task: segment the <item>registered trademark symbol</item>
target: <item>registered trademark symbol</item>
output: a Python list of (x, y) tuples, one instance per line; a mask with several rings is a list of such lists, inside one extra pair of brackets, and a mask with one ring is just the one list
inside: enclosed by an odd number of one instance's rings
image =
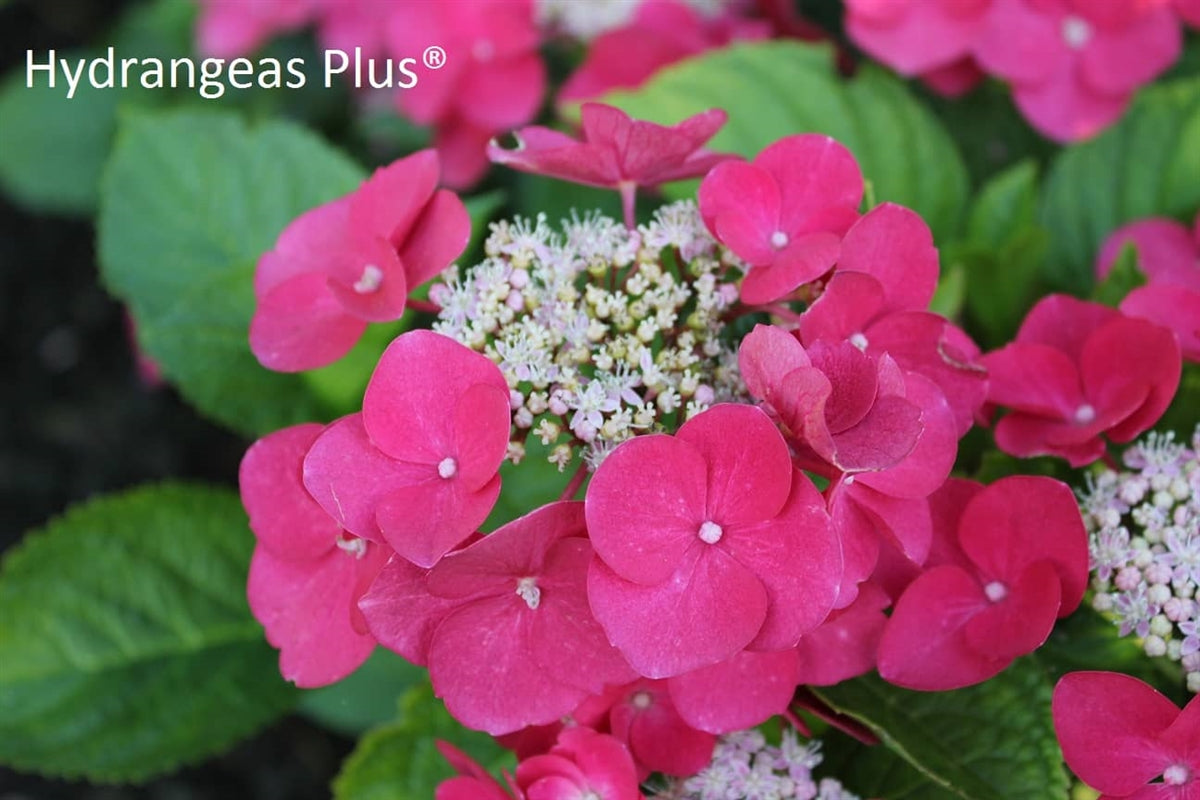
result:
[(426, 48), (423, 54), (423, 63), (429, 69), (436, 70), (441, 68), (445, 65), (446, 59), (446, 53), (444, 49), (438, 46), (431, 46)]

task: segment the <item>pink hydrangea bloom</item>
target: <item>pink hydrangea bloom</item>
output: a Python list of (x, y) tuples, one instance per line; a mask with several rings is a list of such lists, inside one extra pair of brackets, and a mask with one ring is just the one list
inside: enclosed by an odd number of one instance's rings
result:
[(590, 44), (583, 62), (561, 87), (558, 102), (574, 102), (596, 98), (614, 89), (638, 87), (665, 66), (712, 49), (724, 46), (733, 41), (763, 39), (769, 35), (769, 26), (763, 22), (743, 19), (728, 11), (715, 18), (706, 17), (682, 0), (644, 0), (639, 3), (629, 24), (596, 37)]
[(939, 549), (952, 559), (944, 563), (929, 562), (926, 569), (902, 593), (885, 628), (878, 652), (878, 669), (883, 678), (898, 685), (919, 690), (940, 691), (978, 683), (998, 674), (1017, 657), (1037, 649), (1049, 634), (1056, 619), (1072, 612), (1081, 600), (1088, 581), (1088, 539), (1074, 496), (1068, 486), (1045, 477), (1011, 476), (977, 492), (965, 504), (953, 542)]
[(1097, 261), (1097, 277), (1102, 280), (1109, 272), (1125, 246), (1131, 244), (1136, 248), (1139, 268), (1148, 278), (1148, 284), (1134, 289), (1120, 304), (1120, 309), (1128, 315), (1151, 320), (1172, 329), (1179, 338), (1183, 358), (1200, 363), (1200, 214), (1198, 214), (1192, 230), (1171, 219), (1153, 218), (1137, 221), (1116, 230), (1104, 242)]
[(904, 369), (916, 372), (937, 383), (953, 409), (958, 435), (966, 434), (986, 397), (986, 373), (978, 363), (979, 349), (966, 334), (944, 318), (927, 310), (935, 291), (939, 273), (938, 258), (929, 229), (914, 211), (886, 202), (872, 209), (853, 225), (842, 240), (836, 269), (821, 294), (801, 316), (798, 329), (801, 341), (806, 347), (819, 340), (836, 341), (847, 339), (868, 354), (888, 354)]
[(510, 427), (509, 389), (499, 368), (486, 357), (437, 332), (419, 330), (400, 335), (384, 352), (366, 388), (362, 411), (332, 423), (313, 445), (304, 463), (304, 484), (319, 504), (346, 529), (374, 541), (387, 542), (397, 553), (421, 567), (429, 567), (478, 528), (493, 507), (500, 490), (499, 468), (507, 449)]
[[(535, 24), (532, 0), (475, 0), (471, 2), (428, 2), (424, 0), (404, 0), (392, 4), (393, 8), (385, 34), (389, 52), (416, 58), (433, 43), (445, 49), (445, 65), (422, 78), (414, 87), (397, 92), (396, 98), (400, 109), (417, 123), (434, 126), (438, 142), (460, 145), (465, 138), (479, 142), (480, 148), (474, 151), (461, 146), (447, 149), (443, 154), (447, 164), (447, 182), (460, 189), (480, 179), (487, 165), (483, 146), (495, 133), (527, 123), (541, 106), (546, 85), (546, 71), (538, 51), (541, 36)], [(480, 138), (478, 131), (488, 131), (490, 135)]]
[(247, 593), (251, 610), (266, 630), (268, 641), (280, 650), (280, 670), (284, 677), (305, 688), (334, 683), (354, 671), (374, 649), (375, 643), (356, 604), (391, 553), (387, 547), (347, 534), (307, 493), (301, 481), (301, 465), (306, 452), (323, 428), (316, 423), (294, 426), (273, 433), (251, 445), (242, 461), (239, 473), (240, 492), (258, 542), (250, 566)]
[(1053, 693), (1052, 707), (1055, 729), (1066, 763), (1080, 779), (1103, 794), (1102, 800), (1125, 798), (1140, 800), (1196, 800), (1200, 795), (1200, 696), (1193, 697), (1182, 710), (1152, 687), (1126, 674), (1098, 672), (1072, 672), (1060, 679)]
[(246, 55), (265, 43), (267, 39), (278, 33), (301, 27), (312, 20), (317, 11), (319, 0), (201, 0), (200, 16), (197, 22), (197, 49), (204, 57), (231, 58)]
[(378, 170), (353, 193), (306, 212), (287, 226), (271, 251), (260, 257), (254, 281), (257, 304), (249, 330), (250, 348), (265, 367), (280, 371), (306, 370), (330, 364), (350, 350), (370, 322), (396, 320), (403, 314), (409, 289), (434, 277), (461, 253), (470, 237), (470, 219), (462, 203), (452, 192), (436, 189), (439, 167), (436, 152), (427, 149)]
[[(386, 569), (360, 603), (369, 624), (382, 643), (407, 655), (424, 645), (434, 691), (445, 700), (448, 711), (466, 725), (498, 735), (557, 720), (609, 684), (628, 682), (636, 675), (610, 645), (589, 611), (585, 581), (593, 550), (586, 536), (582, 503), (556, 503), (541, 508), (448, 555), (428, 571)], [(424, 631), (428, 639), (415, 645), (411, 631)], [(424, 592), (430, 599), (410, 602)], [(399, 641), (392, 639), (392, 631), (400, 631)]]
[(905, 76), (915, 76), (959, 63), (969, 55), (982, 28), (991, 0), (847, 0), (846, 31), (854, 43), (878, 60), (889, 65)]
[(993, 0), (985, 27), (976, 44), (975, 56), (986, 71), (1004, 78), (1012, 84), (1015, 102), (1034, 127), (1057, 141), (1070, 141), (1089, 137), (1118, 118), (1135, 90), (1171, 66), (1183, 46), (1179, 21), (1167, 2), (1095, 2), (1091, 0)]
[(641, 675), (653, 678), (668, 677), (721, 662), (744, 649), (777, 650), (791, 647), (829, 614), (841, 575), (841, 553), (822, 499), (805, 475), (792, 467), (785, 441), (762, 411), (751, 406), (717, 405), (686, 422), (675, 436), (652, 435), (633, 438), (612, 451), (594, 474), (586, 498), (588, 528), (597, 556), (589, 573), (588, 592), (592, 609), (609, 637)]
[(739, 290), (743, 301), (753, 304), (772, 302), (828, 272), (838, 258), (840, 238), (857, 219), (863, 184), (858, 165), (847, 149), (828, 136), (800, 134), (778, 140), (759, 153), (751, 163), (732, 161), (718, 165), (705, 177), (697, 196), (704, 221), (712, 234), (751, 267)]
[(584, 727), (574, 727), (562, 730), (556, 745), (548, 754), (535, 756), (521, 762), (516, 769), (517, 784), (524, 792), (527, 800), (634, 800), (644, 800), (638, 788), (638, 779), (632, 758), (625, 746), (611, 736)]
[(819, 340), (807, 350), (794, 336), (775, 326), (759, 325), (743, 339), (739, 352), (739, 367), (751, 395), (764, 401), (805, 452), (798, 454), (804, 462), (823, 472), (848, 473), (882, 470), (897, 464), (913, 451), (922, 433), (920, 407), (907, 400), (904, 375), (889, 355), (872, 358), (847, 341), (832, 343)]
[(597, 103), (584, 103), (581, 109), (582, 141), (561, 132), (538, 126), (522, 128), (514, 133), (519, 146), (506, 150), (493, 141), (487, 151), (492, 161), (520, 170), (593, 186), (617, 189), (622, 195), (626, 224), (632, 228), (634, 196), (638, 187), (652, 187), (662, 183), (705, 175), (712, 166), (735, 156), (709, 152), (702, 147), (727, 120), (724, 110), (714, 109), (692, 116), (673, 126), (665, 126), (631, 118), (618, 108)]
[(995, 425), (995, 440), (1003, 451), (1022, 457), (1047, 454), (1063, 457), (1076, 467), (1091, 463), (1104, 453), (1103, 435), (1116, 442), (1128, 442), (1152, 426), (1169, 405), (1180, 380), (1181, 360), (1179, 344), (1170, 330), (1141, 319), (1130, 318), (1112, 308), (1062, 295), (1049, 295), (1037, 303), (1024, 320), (1014, 342), (981, 358), (989, 373), (989, 401), (1012, 410)]

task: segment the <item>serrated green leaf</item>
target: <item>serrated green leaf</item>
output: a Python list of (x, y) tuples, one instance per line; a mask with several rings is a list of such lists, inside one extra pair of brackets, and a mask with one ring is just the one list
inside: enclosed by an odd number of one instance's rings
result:
[(415, 666), (382, 647), (377, 647), (375, 651), (354, 673), (335, 684), (302, 692), (299, 704), (299, 712), (328, 728), (345, 734), (357, 736), (372, 727), (389, 722), (395, 718), (395, 708), (402, 695), (414, 685), (427, 682), (426, 670)]
[[(932, 114), (918, 102), (899, 80), (868, 64), (847, 81), (836, 73), (831, 47), (784, 40), (734, 45), (663, 69), (651, 81), (635, 91), (614, 93), (602, 99), (636, 117), (670, 125), (713, 106), (727, 110), (730, 119), (709, 145), (713, 150), (734, 152), (749, 157), (782, 136), (804, 132), (819, 132), (835, 137), (853, 152), (879, 201), (893, 201), (917, 210), (941, 241), (956, 231), (967, 196), (967, 175), (957, 148)], [(690, 195), (695, 182), (670, 190), (676, 196)]]
[(979, 685), (948, 692), (914, 692), (889, 685), (874, 674), (814, 691), (833, 708), (866, 724), (893, 750), (936, 783), (968, 800), (1065, 800), (1068, 783), (1050, 714), (1051, 686), (1039, 666), (1027, 657), (994, 678)]
[(1085, 297), (1092, 290), (1094, 259), (1105, 237), (1122, 224), (1146, 216), (1170, 216), (1190, 221), (1200, 203), (1200, 78), (1190, 78), (1149, 87), (1140, 93), (1121, 121), (1093, 140), (1067, 148), (1054, 162), (1046, 180), (1040, 208), (1041, 223), (1052, 234), (1047, 262), (1048, 274), (1055, 288)]
[[(138, 84), (125, 89), (96, 89), (84, 78), (73, 97), (68, 100), (66, 83), (60, 69), (51, 89), (45, 71), (36, 72), (32, 88), (27, 87), (24, 61), (8, 74), (0, 86), (0, 186), (19, 203), (33, 210), (83, 215), (95, 211), (102, 166), (112, 144), (119, 107), (152, 106), (171, 94), (170, 90), (145, 90)], [(195, 6), (184, 0), (161, 0), (132, 10), (103, 41), (111, 43), (118, 54), (153, 55), (162, 58), (186, 55)], [(73, 62), (105, 54), (98, 50), (56, 51), (56, 57)], [(33, 52), (38, 63), (48, 63), (47, 50)]]
[(434, 740), (445, 740), (467, 753), (495, 774), (500, 766), (512, 767), (511, 756), (485, 734), (465, 729), (450, 716), (440, 701), (434, 698), (428, 685), (413, 687), (402, 699), (399, 721), (370, 731), (346, 760), (332, 786), (334, 800), (427, 800), (433, 797), (438, 783), (455, 773), (436, 749)]
[(32, 534), (6, 557), (0, 570), (0, 761), (15, 768), (102, 782), (136, 782), (217, 753), (289, 709), (297, 693), (279, 677), (276, 654), (267, 644), (245, 601), (245, 581), (253, 540), (237, 494), (226, 490), (166, 483), (88, 502)]
[(281, 230), (300, 213), (354, 189), (363, 177), (361, 169), (304, 129), (278, 120), (251, 127), (235, 114), (218, 111), (181, 110), (130, 114), (124, 122), (102, 183), (99, 229), (101, 273), (111, 291), (130, 306), (138, 326), (139, 342), (160, 365), (165, 375), (198, 410), (245, 434), (254, 435), (327, 415), (300, 376), (279, 374), (262, 368), (249, 350), (247, 332), (254, 305), (252, 277), (259, 254), (270, 248)]

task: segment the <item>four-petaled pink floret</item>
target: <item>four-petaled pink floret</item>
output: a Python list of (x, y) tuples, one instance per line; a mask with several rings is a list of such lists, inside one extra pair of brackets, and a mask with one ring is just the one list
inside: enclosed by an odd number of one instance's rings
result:
[(857, 219), (864, 181), (856, 161), (845, 147), (826, 135), (800, 134), (783, 138), (762, 150), (751, 163), (732, 161), (715, 166), (701, 184), (698, 195), (701, 213), (710, 232), (751, 267), (740, 288), (741, 299), (748, 304), (768, 303), (783, 298), (797, 288), (826, 274), (838, 259), (840, 239)]
[(510, 428), (509, 389), (498, 367), (487, 358), (436, 332), (420, 330), (402, 334), (385, 350), (366, 388), (362, 412), (334, 421), (316, 441), (304, 461), (304, 485), (327, 513), (355, 535), (389, 544), (399, 555), (422, 567), (429, 567), (476, 530), (491, 510), (500, 492), (499, 468), (507, 450)]
[(841, 574), (841, 552), (822, 499), (807, 476), (792, 466), (785, 441), (764, 413), (754, 406), (718, 405), (686, 422), (673, 437), (661, 434), (632, 438), (609, 455), (594, 475), (586, 497), (588, 530), (597, 553), (587, 580), (591, 608), (612, 641), (641, 675), (654, 678), (669, 677), (720, 663), (746, 649), (766, 651), (792, 648), (802, 635), (823, 621), (833, 604)]
[(439, 168), (437, 153), (427, 149), (380, 169), (352, 193), (306, 212), (287, 226), (272, 249), (260, 258), (253, 282), (257, 303), (250, 327), (250, 348), (261, 363), (270, 369), (287, 372), (313, 369), (330, 363), (348, 353), (370, 323), (397, 320), (404, 312), (409, 291), (439, 273), (463, 251), (470, 236), (470, 219), (461, 201), (452, 192), (436, 189)]

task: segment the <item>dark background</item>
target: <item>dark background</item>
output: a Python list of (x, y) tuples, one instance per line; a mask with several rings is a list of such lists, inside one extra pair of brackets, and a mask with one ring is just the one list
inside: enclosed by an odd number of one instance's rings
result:
[[(0, 550), (13, 546), (25, 530), (37, 527), (72, 504), (100, 494), (166, 478), (192, 479), (233, 486), (245, 441), (202, 420), (168, 388), (148, 386), (138, 375), (121, 308), (98, 283), (92, 222), (76, 218), (36, 215), (20, 209), (0, 192), (0, 450)], [(0, 800), (213, 800), (329, 797), (328, 783), (353, 743), (291, 716), (213, 761), (139, 787), (96, 787), (81, 783), (45, 780), (0, 768)], [(126, 2), (90, 2), (86, 0), (13, 0), (0, 6), (0, 75), (24, 63), (26, 49), (65, 48), (98, 41)]]

